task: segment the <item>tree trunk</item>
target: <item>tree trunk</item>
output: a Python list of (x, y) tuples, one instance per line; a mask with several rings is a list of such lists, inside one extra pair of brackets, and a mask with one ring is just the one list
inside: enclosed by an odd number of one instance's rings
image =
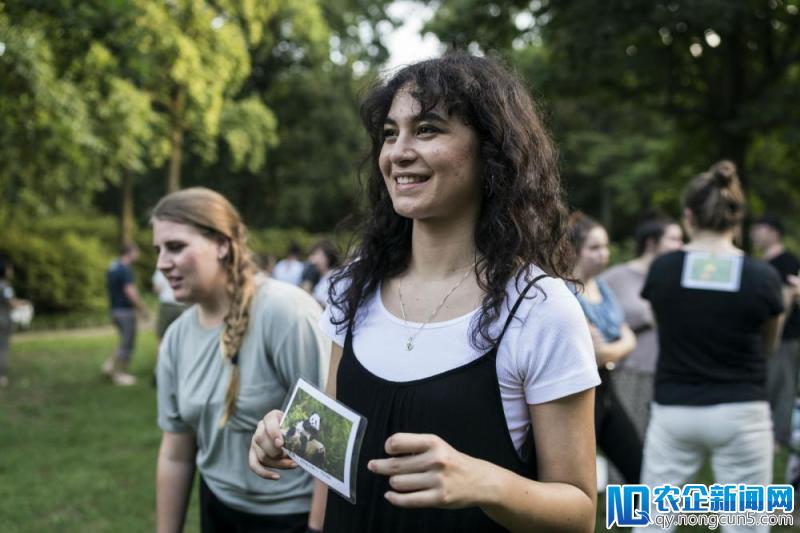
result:
[(134, 209), (133, 186), (133, 179), (129, 171), (123, 171), (121, 187), (122, 193), (122, 205), (120, 225), (121, 243), (126, 244), (133, 244), (135, 237), (135, 224)]
[(182, 119), (184, 114), (186, 94), (184, 88), (179, 87), (176, 92), (173, 102), (171, 148), (169, 171), (167, 182), (167, 193), (171, 193), (180, 189), (181, 183), (181, 168), (184, 128)]

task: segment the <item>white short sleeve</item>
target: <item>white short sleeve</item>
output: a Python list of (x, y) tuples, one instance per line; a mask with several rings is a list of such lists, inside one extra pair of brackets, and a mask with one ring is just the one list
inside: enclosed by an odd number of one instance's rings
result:
[(534, 298), (526, 301), (516, 315), (523, 321), (514, 320), (507, 333), (513, 366), (523, 385), (526, 402), (530, 404), (540, 404), (592, 388), (600, 383), (592, 342), (586, 319), (577, 300), (562, 280), (546, 278), (537, 283), (545, 291), (546, 297), (539, 293)]

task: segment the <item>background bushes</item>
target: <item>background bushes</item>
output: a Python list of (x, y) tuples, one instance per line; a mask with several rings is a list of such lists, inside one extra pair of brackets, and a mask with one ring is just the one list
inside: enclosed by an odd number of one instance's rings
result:
[[(119, 227), (116, 217), (87, 212), (66, 214), (12, 223), (4, 230), (0, 248), (0, 252), (9, 258), (15, 269), (14, 287), (19, 297), (32, 300), (36, 311), (34, 327), (39, 323), (64, 327), (89, 325), (106, 322), (107, 301), (105, 273), (119, 251)], [(251, 231), (249, 244), (256, 254), (284, 258), (291, 241), (297, 242), (306, 252), (321, 236), (298, 229), (261, 229)], [(151, 289), (150, 280), (155, 269), (156, 257), (152, 244), (152, 229), (144, 225), (136, 231), (135, 240), (142, 254), (134, 267), (136, 284), (142, 294), (147, 295)], [(56, 314), (70, 319), (54, 321), (47, 316)]]

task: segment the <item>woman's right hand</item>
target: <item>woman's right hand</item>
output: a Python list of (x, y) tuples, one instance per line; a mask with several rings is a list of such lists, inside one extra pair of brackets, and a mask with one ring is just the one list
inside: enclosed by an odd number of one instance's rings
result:
[(287, 453), (283, 449), (284, 439), (280, 427), (283, 414), (280, 410), (273, 410), (268, 413), (259, 423), (251, 441), (249, 456), (249, 466), (259, 476), (268, 479), (276, 480), (280, 478), (280, 474), (268, 468), (286, 469), (298, 467), (296, 463), (288, 457)]

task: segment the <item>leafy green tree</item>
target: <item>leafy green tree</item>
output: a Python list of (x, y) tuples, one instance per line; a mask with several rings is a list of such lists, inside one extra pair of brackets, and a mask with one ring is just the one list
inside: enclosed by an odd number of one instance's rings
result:
[[(234, 98), (250, 71), (251, 66), (247, 39), (260, 40), (262, 36), (261, 28), (281, 2), (222, 2), (222, 9), (212, 3), (201, 0), (179, 0), (167, 3), (135, 0), (136, 16), (130, 33), (135, 52), (127, 64), (132, 79), (150, 95), (153, 109), (162, 115), (162, 135), (168, 139), (170, 148), (166, 191), (176, 191), (180, 186), (185, 134), (190, 133), (193, 138), (192, 146), (206, 162), (214, 161), (222, 116), (236, 116), (247, 119), (244, 126), (235, 125), (222, 137), (236, 142), (235, 151), (240, 162), (249, 155), (250, 163), (264, 159), (259, 146), (245, 146), (241, 139), (243, 130), (265, 140), (264, 147), (273, 142), (275, 122), (270, 111), (259, 101), (236, 102)], [(251, 112), (244, 117), (241, 112), (244, 107)]]
[(0, 220), (46, 214), (69, 206), (87, 206), (95, 192), (104, 186), (102, 177), (95, 172), (94, 158), (103, 150), (103, 143), (92, 127), (91, 110), (76, 82), (62, 77), (57, 54), (50, 40), (47, 23), (27, 14), (12, 17), (0, 2), (0, 162)]
[[(319, 2), (326, 23), (325, 31), (298, 33), (287, 30), (284, 21), (294, 15), (280, 11), (269, 25), (272, 30), (251, 52), (252, 71), (241, 91), (257, 96), (273, 110), (277, 121), (277, 144), (270, 148), (263, 168), (234, 167), (231, 146), (220, 145), (220, 157), (216, 164), (202, 169), (202, 162), (194, 156), (188, 165), (193, 169), (192, 184), (211, 184), (232, 199), (252, 227), (301, 227), (316, 232), (330, 232), (338, 222), (353, 211), (356, 194), (353, 186), (356, 170), (366, 145), (358, 115), (358, 93), (375, 75), (374, 68), (388, 56), (378, 39), (378, 27), (391, 24), (385, 12), (386, 1), (327, 0)], [(223, 183), (216, 178), (221, 174), (227, 176)]]
[[(485, 3), (469, 0), (448, 1), (429, 26), (445, 44), (501, 54), (522, 71), (546, 106), (562, 151), (564, 172), (571, 189), (585, 192), (576, 196), (576, 204), (597, 214), (624, 213), (656, 203), (676, 207), (677, 194), (686, 179), (722, 157), (733, 159), (739, 166), (755, 208), (760, 209), (768, 197), (780, 200), (773, 190), (797, 190), (798, 176), (770, 157), (781, 150), (764, 141), (790, 142), (798, 137), (798, 110), (793, 103), (800, 91), (800, 3), (794, 0), (728, 2), (721, 0), (612, 0), (600, 3), (578, 0), (524, 2), (507, 0)], [(643, 196), (638, 203), (629, 203), (631, 194)]]

